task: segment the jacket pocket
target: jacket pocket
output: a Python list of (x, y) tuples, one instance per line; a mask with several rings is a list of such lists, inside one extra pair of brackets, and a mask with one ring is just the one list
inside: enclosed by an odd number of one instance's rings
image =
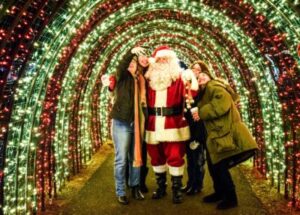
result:
[(216, 148), (218, 153), (220, 153), (235, 150), (237, 148), (235, 144), (234, 144), (232, 132), (229, 131), (229, 132), (224, 135), (220, 137), (215, 138), (211, 141), (216, 144)]

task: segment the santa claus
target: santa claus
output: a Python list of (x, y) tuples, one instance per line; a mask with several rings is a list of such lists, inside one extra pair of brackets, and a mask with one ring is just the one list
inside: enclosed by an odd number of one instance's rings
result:
[(146, 125), (146, 132), (145, 139), (147, 143), (147, 148), (156, 177), (158, 188), (153, 194), (152, 199), (159, 199), (166, 195), (166, 173), (168, 168), (171, 176), (173, 196), (173, 203), (182, 203), (182, 195), (181, 191), (184, 166), (185, 144), (190, 137), (190, 133), (188, 125), (183, 115), (186, 93), (185, 84), (189, 78), (192, 84), (192, 89), (196, 91), (198, 87), (197, 81), (191, 70), (183, 71), (180, 66), (175, 52), (166, 46), (159, 46), (154, 52), (150, 61), (149, 68), (145, 75), (148, 81), (147, 92), (148, 118)]

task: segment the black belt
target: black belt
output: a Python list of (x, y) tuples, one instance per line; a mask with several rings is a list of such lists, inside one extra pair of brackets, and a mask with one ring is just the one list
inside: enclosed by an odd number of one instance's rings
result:
[(156, 107), (152, 108), (148, 107), (148, 113), (149, 115), (164, 116), (169, 116), (182, 114), (183, 108), (181, 107)]

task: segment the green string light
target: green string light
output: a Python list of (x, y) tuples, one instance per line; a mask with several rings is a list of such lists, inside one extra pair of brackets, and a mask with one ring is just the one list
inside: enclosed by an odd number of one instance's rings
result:
[[(212, 9), (201, 2), (171, 1), (163, 2), (149, 1), (145, 2), (139, 1), (112, 14), (94, 28), (80, 45), (71, 61), (62, 84), (62, 91), (59, 98), (55, 127), (56, 132), (53, 145), (55, 153), (56, 164), (55, 179), (59, 190), (63, 187), (66, 179), (70, 174), (69, 163), (68, 138), (70, 114), (69, 105), (75, 92), (74, 88), (80, 71), (98, 40), (121, 24), (138, 15), (142, 15), (151, 10), (168, 9), (179, 11), (184, 15), (190, 15), (196, 20), (201, 20), (222, 31), (225, 36), (237, 46), (253, 77), (253, 83), (256, 88), (262, 110), (264, 135), (268, 168), (267, 176), (273, 179), (275, 184), (284, 184), (285, 155), (283, 129), (281, 114), (282, 107), (278, 98), (276, 85), (264, 60), (251, 38), (245, 35), (242, 29), (235, 24), (221, 12)], [(37, 209), (35, 181), (35, 170), (34, 166), (36, 151), (36, 146), (39, 135), (38, 129), (42, 105), (45, 95), (46, 86), (67, 45), (69, 44), (80, 25), (86, 21), (96, 7), (104, 1), (72, 1), (68, 8), (59, 12), (55, 20), (46, 28), (39, 41), (35, 42), (35, 50), (32, 55), (32, 59), (27, 65), (24, 77), (20, 79), (15, 97), (15, 104), (10, 125), (5, 173), (5, 204), (4, 211), (8, 212), (8, 207), (14, 213), (28, 212), (29, 208)], [(111, 59), (107, 68), (107, 73), (113, 73), (118, 62), (123, 54), (131, 47), (144, 38), (171, 32), (174, 38), (158, 38), (148, 45), (163, 43), (178, 43), (196, 52), (198, 48), (175, 36), (184, 37), (202, 35), (205, 42), (215, 48), (200, 55), (205, 59), (213, 61), (220, 66), (224, 62), (231, 72), (238, 91), (241, 95), (242, 113), (244, 119), (253, 130), (253, 121), (249, 114), (249, 92), (243, 84), (239, 69), (239, 62), (233, 60), (227, 47), (222, 46), (210, 36), (209, 32), (192, 25), (175, 21), (158, 19), (133, 26), (112, 39), (106, 50), (97, 61), (91, 74), (85, 94), (81, 98), (79, 105), (82, 109), (79, 114), (81, 127), (79, 127), (79, 141), (82, 151), (86, 152), (83, 156), (84, 162), (92, 156), (91, 119), (91, 96), (99, 76), (99, 72), (111, 51), (131, 37)], [(263, 3), (258, 1), (248, 0), (258, 12), (266, 15), (267, 19), (272, 21), (280, 29), (287, 34), (287, 42), (291, 53), (296, 57), (295, 48), (300, 35), (299, 21), (285, 4), (277, 6), (279, 1), (268, 1)], [(109, 129), (107, 125), (109, 96), (107, 90), (102, 89), (99, 93), (100, 99), (98, 104), (104, 141), (109, 135)], [(212, 54), (215, 50), (220, 51), (222, 63)], [(268, 14), (266, 10), (271, 6), (277, 9)], [(163, 25), (167, 30), (154, 29)], [(180, 56), (184, 56), (188, 53), (178, 51)], [(18, 203), (15, 207), (15, 202), (18, 197)], [(203, 42), (195, 39), (199, 44)]]

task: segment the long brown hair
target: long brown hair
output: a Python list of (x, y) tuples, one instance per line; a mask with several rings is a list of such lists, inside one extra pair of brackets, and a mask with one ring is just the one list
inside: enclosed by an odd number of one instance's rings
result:
[(117, 73), (118, 81), (121, 81), (126, 79), (131, 76), (131, 75), (128, 70), (128, 68), (133, 58), (137, 56), (133, 54), (129, 51), (128, 53), (124, 55), (124, 57), (119, 63), (117, 69)]

